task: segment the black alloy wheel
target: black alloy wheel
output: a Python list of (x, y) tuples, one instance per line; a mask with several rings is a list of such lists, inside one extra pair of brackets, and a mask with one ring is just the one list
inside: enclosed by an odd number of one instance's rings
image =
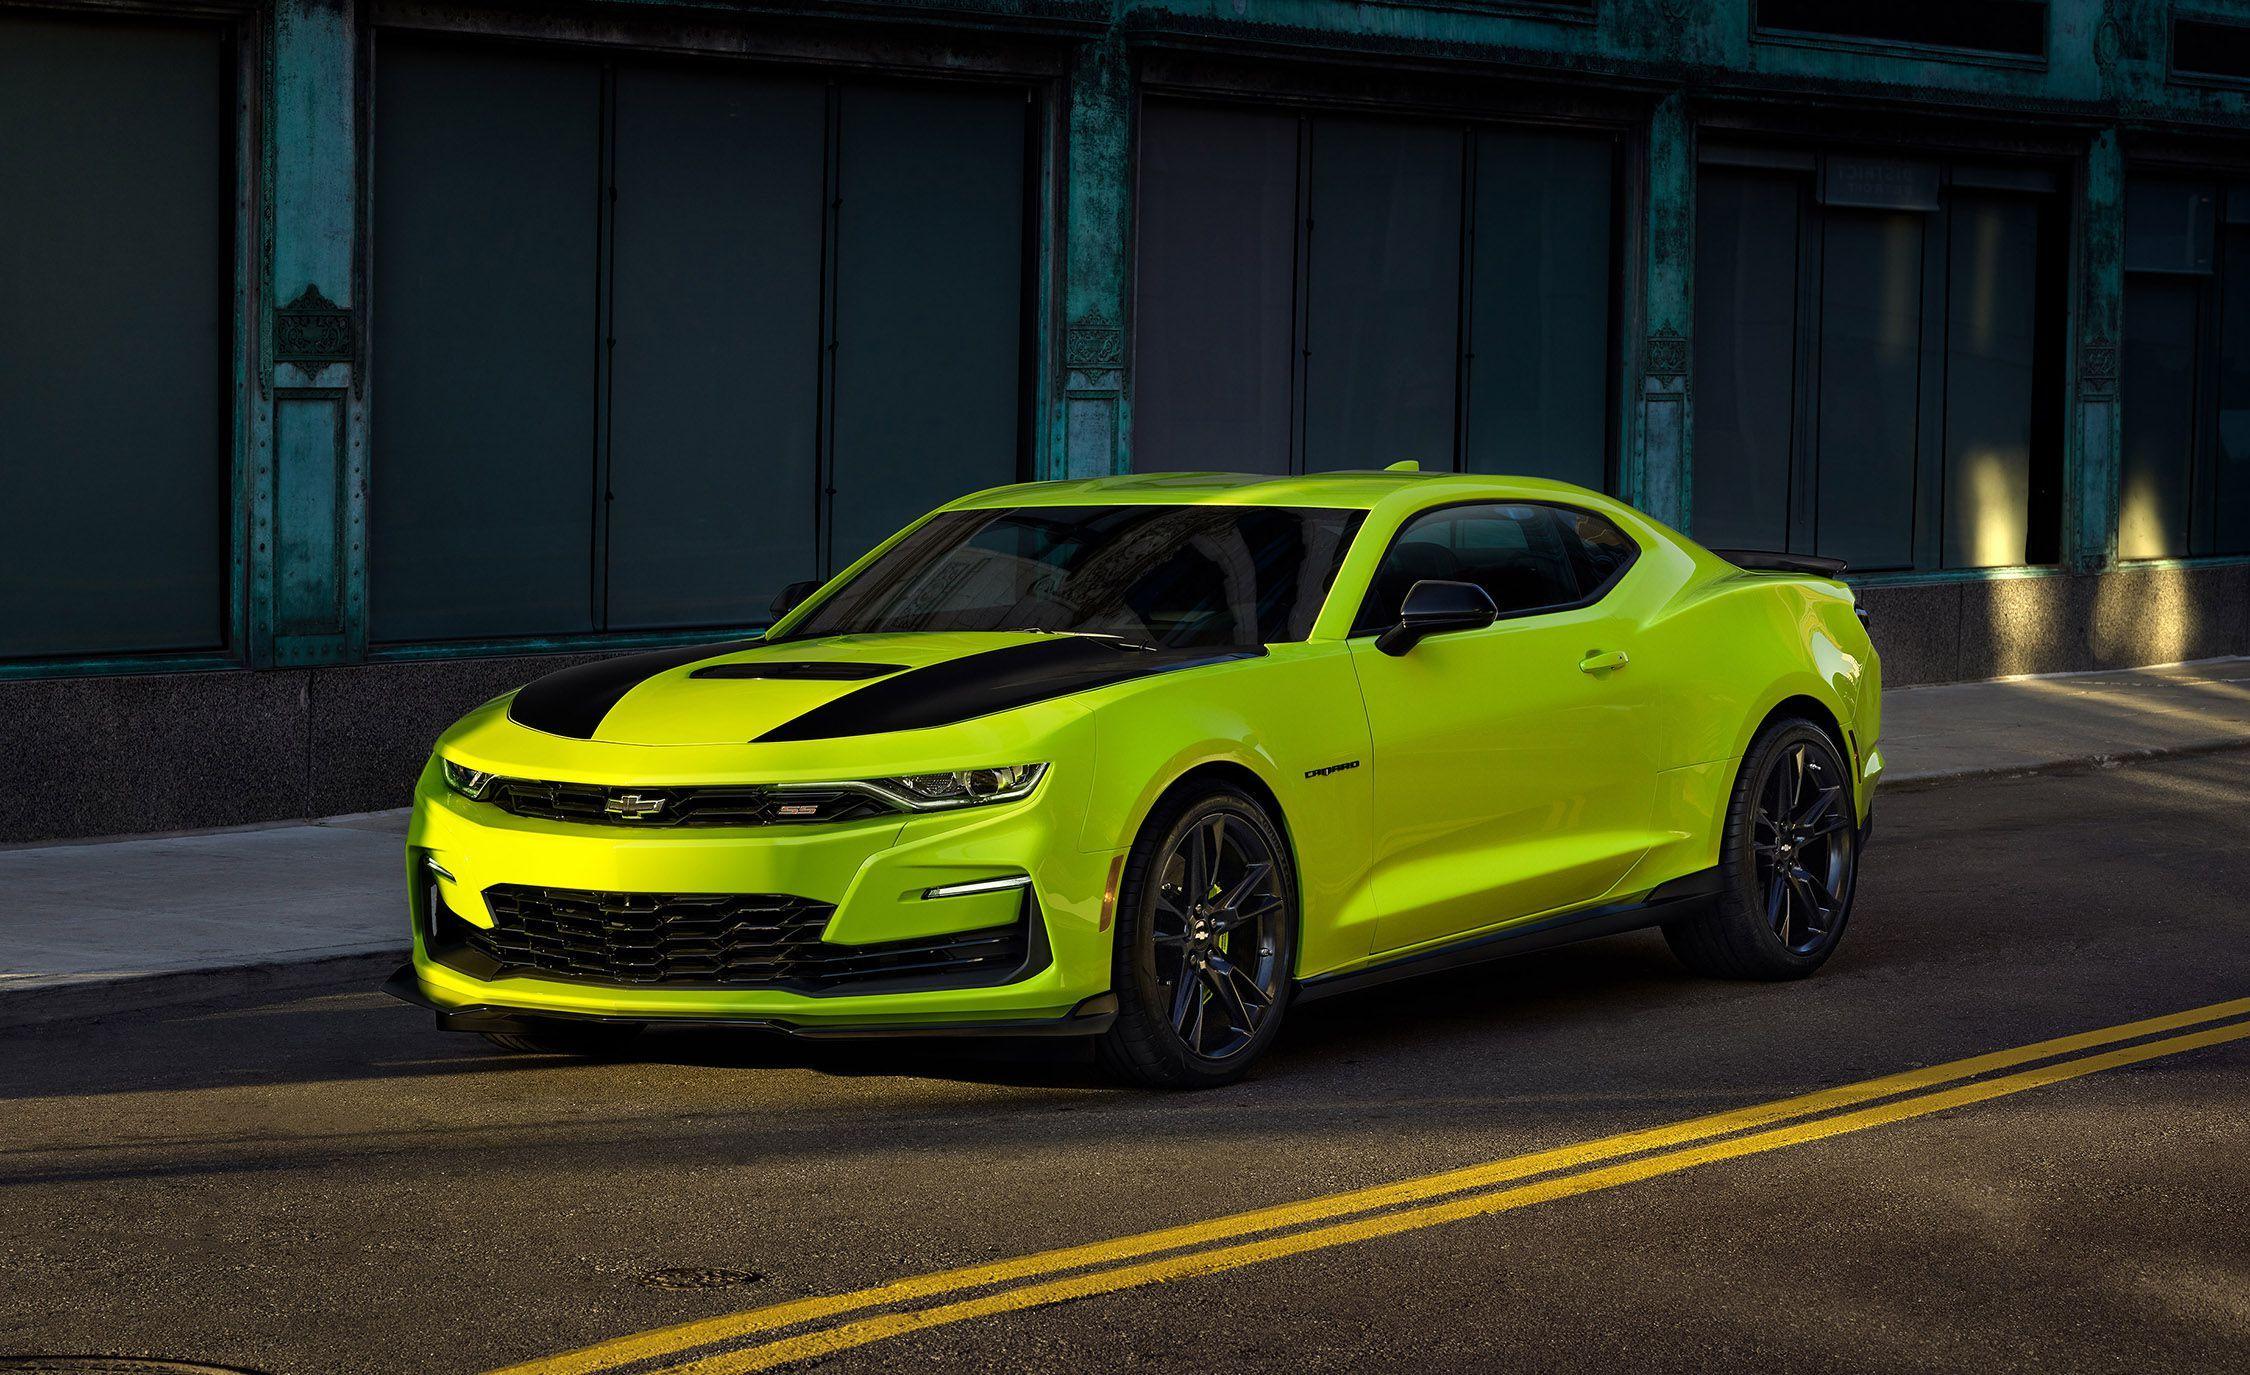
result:
[(1694, 971), (1718, 977), (1774, 980), (1804, 977), (1817, 970), (1836, 949), (1848, 920), (1856, 885), (1859, 835), (1852, 777), (1832, 735), (1811, 721), (1788, 717), (1767, 724), (1746, 753), (1730, 798), (1718, 869), (1721, 890), (1715, 899), (1664, 925), (1672, 951)]
[(1767, 922), (1784, 948), (1804, 956), (1818, 949), (1842, 920), (1855, 859), (1847, 785), (1831, 753), (1801, 740), (1789, 744), (1772, 762), (1753, 817), (1752, 849)]
[(1157, 809), (1129, 854), (1118, 906), (1115, 981), (1120, 1003), (1119, 1022), (1103, 1040), (1102, 1059), (1114, 1072), (1143, 1084), (1199, 1088), (1237, 1079), (1275, 1034), (1289, 994), (1296, 919), (1294, 873), (1283, 839), (1259, 803), (1236, 790), (1221, 787)]

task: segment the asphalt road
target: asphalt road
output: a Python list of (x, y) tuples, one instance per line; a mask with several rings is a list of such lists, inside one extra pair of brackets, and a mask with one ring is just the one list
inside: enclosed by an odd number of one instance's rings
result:
[[(1223, 1368), (1234, 1370), (2241, 1370), (2250, 1349), (2250, 1008), (1963, 1069), (1961, 1059), (2250, 996), (2250, 755), (2221, 755), (2075, 775), (1974, 783), (1887, 798), (1845, 946), (1819, 978), (1787, 987), (1706, 983), (1678, 969), (1654, 934), (1629, 935), (1303, 1008), (1252, 1081), (1214, 1094), (1161, 1096), (1113, 1089), (1073, 1058), (866, 1048), (829, 1050), (687, 1033), (651, 1037), (634, 1063), (584, 1064), (502, 1055), (365, 990), (177, 1009), (0, 1033), (0, 1352), (162, 1357), (290, 1375), (472, 1375), (640, 1332), (1402, 1181), (1748, 1109), (1746, 1117), (1485, 1172), (1478, 1194), (1441, 1184), (1341, 1206), (1352, 1227), (1289, 1213), (1231, 1233), (886, 1290), (793, 1328), (741, 1322), (534, 1369), (711, 1374), (808, 1360), (828, 1370)], [(1920, 1080), (1767, 1111), (1760, 1105), (1919, 1069)]]

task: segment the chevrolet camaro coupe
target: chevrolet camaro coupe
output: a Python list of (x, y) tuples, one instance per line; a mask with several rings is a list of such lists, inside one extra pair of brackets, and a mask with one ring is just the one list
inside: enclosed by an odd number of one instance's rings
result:
[(1271, 1044), (1291, 1004), (1396, 977), (1636, 927), (1658, 926), (1687, 966), (1718, 977), (1788, 980), (1817, 970), (1844, 934), (1879, 774), (1880, 664), (1837, 563), (1791, 555), (1711, 552), (1616, 500), (1560, 482), (1387, 470), (1297, 477), (1155, 474), (1012, 486), (968, 496), (924, 517), (821, 587), (793, 586), (763, 637), (627, 655), (562, 670), (477, 708), (444, 733), (419, 782), (406, 851), (414, 954), (389, 989), (513, 1050), (605, 1054), (650, 1025), (731, 1024), (809, 1036), (1085, 1036), (1114, 1072), (1145, 1085), (1206, 1086), (1234, 1080)]

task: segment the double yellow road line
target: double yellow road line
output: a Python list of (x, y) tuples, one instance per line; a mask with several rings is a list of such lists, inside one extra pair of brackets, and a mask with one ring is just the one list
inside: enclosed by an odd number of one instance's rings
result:
[(1235, 1268), (1493, 1214), (1945, 1111), (2149, 1060), (2250, 1037), (2250, 997), (2009, 1049), (1782, 1100), (1326, 1197), (1099, 1242), (903, 1279), (853, 1292), (814, 1297), (646, 1332), (495, 1371), (490, 1375), (606, 1375), (632, 1368), (634, 1375), (734, 1375), (771, 1369), (943, 1325)]

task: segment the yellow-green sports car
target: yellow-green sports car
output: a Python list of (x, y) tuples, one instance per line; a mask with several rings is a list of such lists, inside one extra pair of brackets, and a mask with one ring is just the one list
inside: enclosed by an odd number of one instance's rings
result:
[(414, 955), (389, 988), (513, 1049), (600, 1053), (649, 1025), (727, 1023), (811, 1036), (934, 1035), (1086, 1036), (1114, 1071), (1149, 1085), (1211, 1085), (1237, 1078), (1272, 1042), (1290, 1004), (1391, 978), (1653, 924), (1689, 966), (1725, 977), (1798, 978), (1823, 964), (1844, 931), (1879, 774), (1879, 662), (1836, 563), (1779, 554), (1714, 554), (1617, 500), (1554, 481), (1388, 471), (1293, 477), (1162, 473), (1005, 487), (963, 498), (921, 519), (820, 588), (793, 587), (763, 637), (617, 657), (559, 671), (477, 709), (443, 734), (418, 786), (406, 853)]

